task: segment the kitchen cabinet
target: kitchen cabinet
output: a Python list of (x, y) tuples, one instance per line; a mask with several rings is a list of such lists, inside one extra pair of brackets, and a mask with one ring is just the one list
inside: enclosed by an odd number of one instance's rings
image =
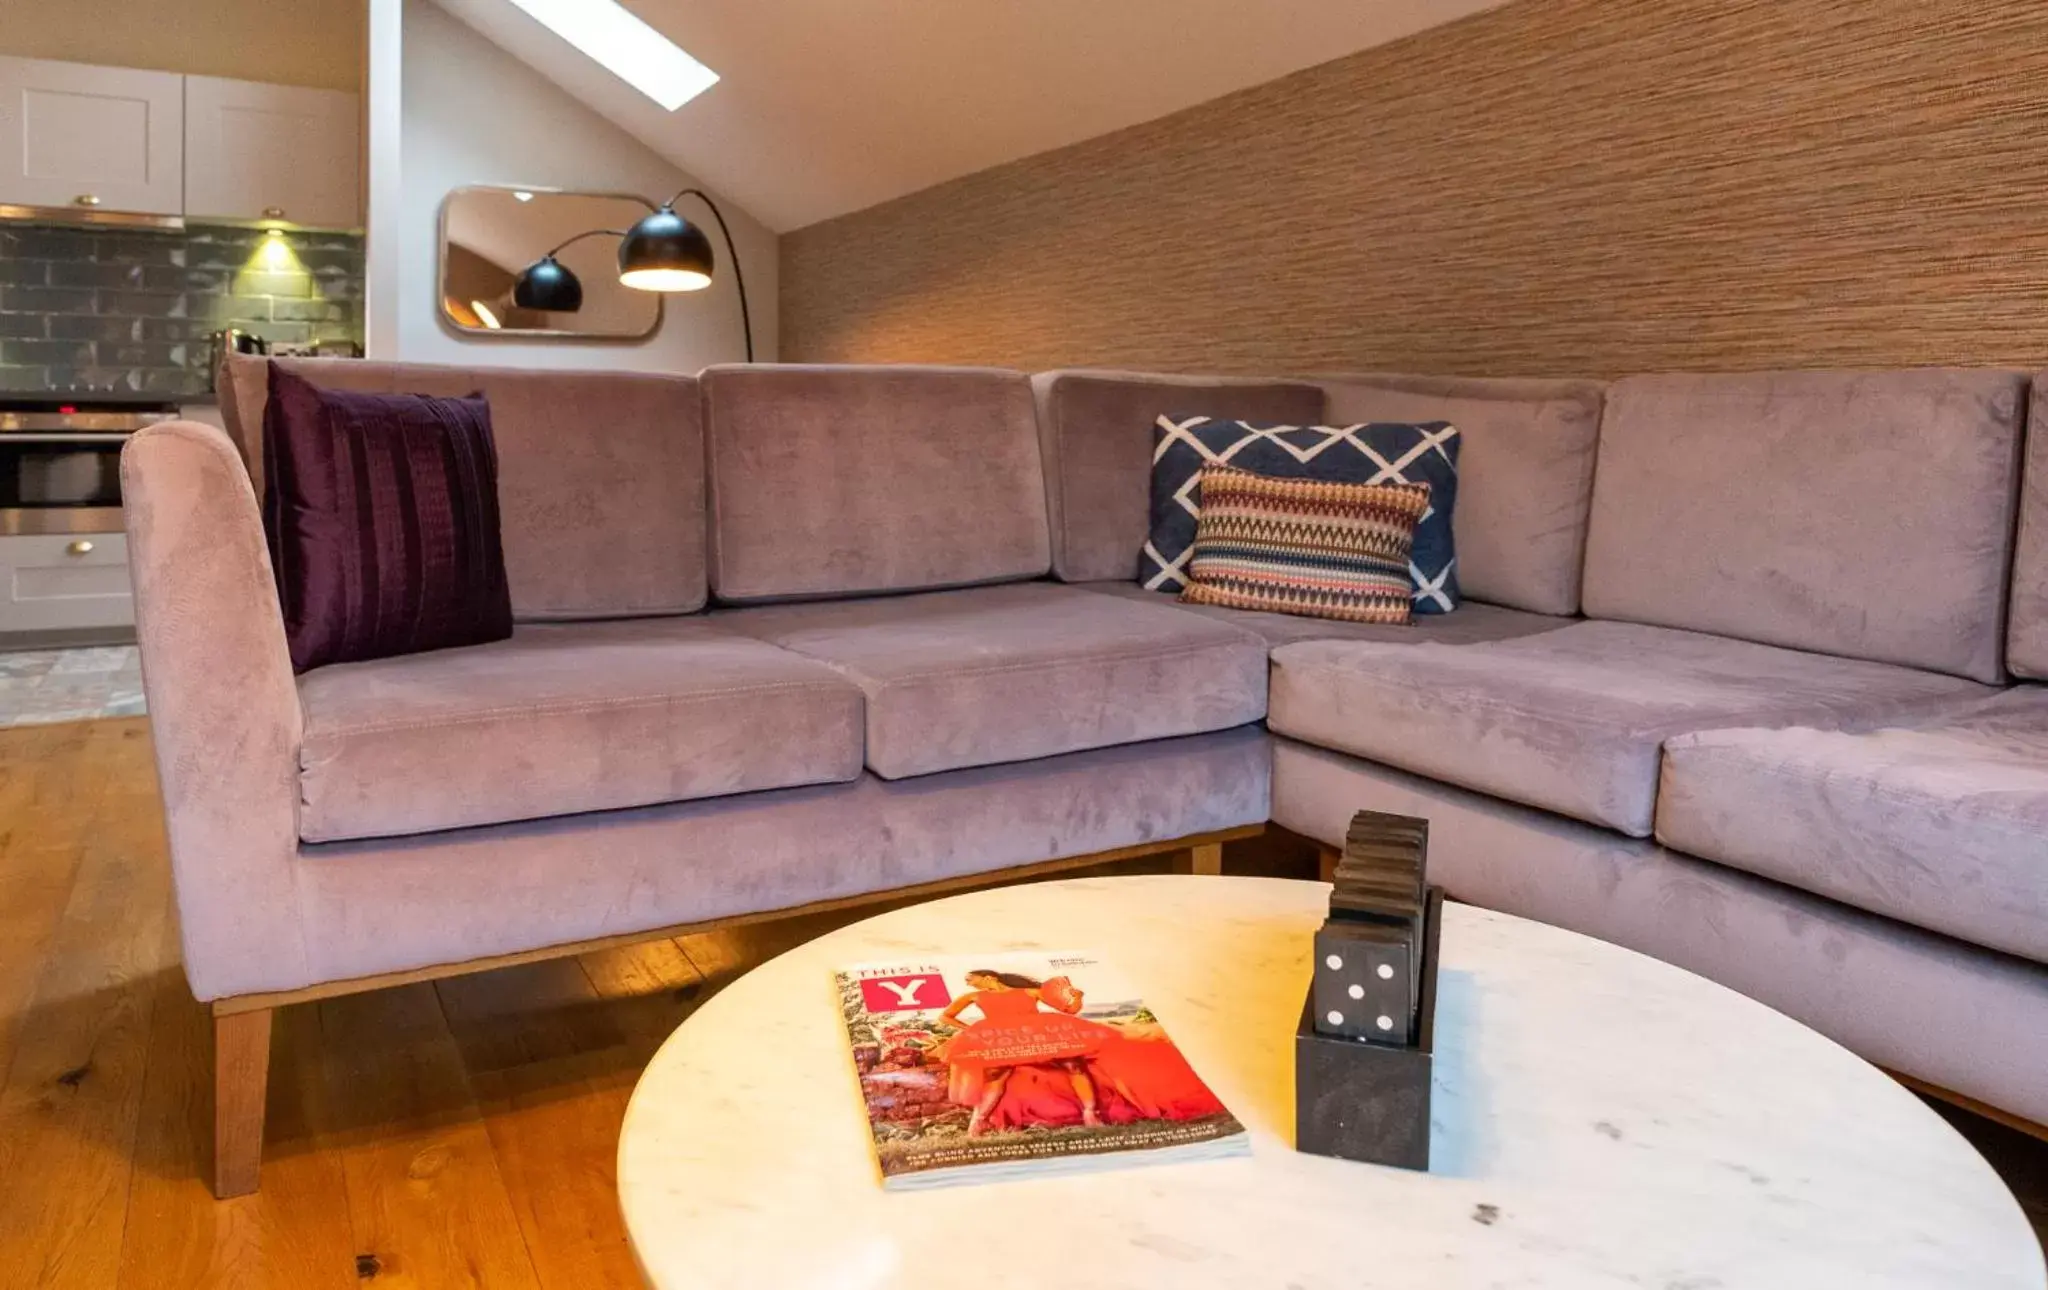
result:
[(171, 73), (7, 57), (0, 58), (0, 205), (95, 208), (108, 211), (177, 215), (183, 209), (184, 77)]
[(184, 214), (192, 220), (283, 221), (308, 228), (353, 228), (361, 225), (359, 97), (354, 93), (200, 76), (184, 77)]
[(134, 620), (125, 533), (0, 536), (0, 641), (9, 633), (131, 628)]

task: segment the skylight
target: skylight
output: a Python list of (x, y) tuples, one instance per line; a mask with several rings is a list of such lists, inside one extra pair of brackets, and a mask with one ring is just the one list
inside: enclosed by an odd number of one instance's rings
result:
[(719, 76), (614, 0), (511, 0), (512, 3), (588, 56), (671, 112), (717, 83)]

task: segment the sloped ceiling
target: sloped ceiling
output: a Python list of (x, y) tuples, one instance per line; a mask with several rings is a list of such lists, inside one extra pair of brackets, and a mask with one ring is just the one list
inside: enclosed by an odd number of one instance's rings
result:
[(779, 232), (870, 206), (984, 168), (1136, 124), (1496, 5), (1504, 0), (624, 0), (629, 8), (720, 74), (721, 83), (673, 113), (663, 111), (504, 0), (435, 0), (439, 5)]

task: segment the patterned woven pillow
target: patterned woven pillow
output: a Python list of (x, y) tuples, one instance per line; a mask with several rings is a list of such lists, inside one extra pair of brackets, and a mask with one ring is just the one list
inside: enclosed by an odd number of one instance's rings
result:
[(1409, 624), (1412, 606), (1409, 566), (1416, 527), (1431, 505), (1428, 484), (1355, 484), (1271, 478), (1232, 468), (1210, 466), (1200, 472), (1202, 507), (1188, 565), (1189, 580), (1180, 597), (1185, 602), (1367, 623)]
[(1409, 573), (1417, 613), (1447, 613), (1459, 603), (1452, 521), (1458, 483), (1459, 429), (1447, 423), (1370, 423), (1339, 427), (1267, 425), (1205, 417), (1161, 417), (1156, 421), (1149, 538), (1140, 558), (1139, 582), (1150, 589), (1176, 593), (1186, 582), (1185, 568), (1201, 506), (1198, 478), (1205, 465), (1228, 466), (1272, 477), (1364, 484), (1413, 483), (1431, 486), (1431, 508), (1417, 528)]

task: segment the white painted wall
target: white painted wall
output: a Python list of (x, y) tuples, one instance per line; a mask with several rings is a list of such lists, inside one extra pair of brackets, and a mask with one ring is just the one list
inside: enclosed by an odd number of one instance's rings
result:
[(364, 62), (365, 300), (365, 354), (377, 358), (393, 358), (399, 354), (402, 289), (400, 273), (404, 234), (402, 121), (403, 35), (407, 0), (368, 0)]
[[(638, 193), (656, 202), (698, 181), (427, 0), (373, 0), (370, 49), (373, 150), (378, 104), (387, 105), (378, 76), (389, 42), (375, 11), (390, 5), (400, 7), (399, 198), (380, 226), (375, 182), (387, 169), (373, 152), (369, 352), (377, 358), (498, 366), (627, 369), (685, 374), (744, 356), (734, 275), (722, 272), (708, 291), (668, 296), (662, 327), (645, 342), (504, 341), (453, 332), (439, 319), (438, 286), (438, 204), (451, 188), (477, 183)], [(746, 278), (758, 361), (776, 356), (777, 250), (775, 234), (716, 193), (733, 233)], [(724, 250), (708, 212), (693, 200), (677, 209), (706, 227), (723, 262)], [(390, 275), (395, 309), (379, 309), (380, 269)]]

